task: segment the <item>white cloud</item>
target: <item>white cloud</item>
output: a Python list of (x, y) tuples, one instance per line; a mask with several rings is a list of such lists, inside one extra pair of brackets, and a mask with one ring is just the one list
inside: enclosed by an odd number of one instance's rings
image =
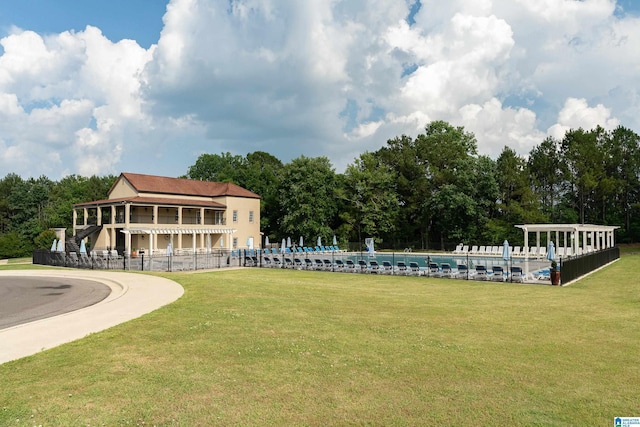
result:
[(88, 26), (84, 31), (76, 33), (66, 32), (56, 35), (43, 37), (33, 32), (16, 29), (12, 34), (0, 40), (5, 53), (0, 57), (0, 127), (8, 155), (3, 157), (2, 168), (20, 173), (59, 177), (61, 173), (100, 174), (117, 172), (124, 137), (129, 127), (137, 127), (146, 120), (141, 113), (141, 99), (139, 95), (139, 74), (151, 56), (152, 50), (146, 51), (133, 42), (125, 40), (115, 44), (106, 39), (97, 28)]
[(558, 122), (548, 129), (548, 134), (557, 139), (561, 140), (566, 132), (572, 129), (576, 129), (581, 128), (589, 131), (599, 125), (608, 130), (612, 130), (620, 125), (619, 120), (615, 118), (611, 118), (611, 114), (610, 110), (600, 103), (594, 107), (590, 107), (585, 99), (568, 98), (563, 108), (558, 115)]
[(506, 144), (525, 155), (548, 134), (559, 134), (568, 128), (621, 125), (640, 130), (640, 85), (637, 80), (640, 58), (635, 52), (640, 41), (640, 20), (632, 16), (616, 16), (614, 0), (424, 0), (412, 26), (406, 22), (412, 0), (170, 0), (158, 44), (146, 50), (131, 41), (111, 42), (96, 28), (45, 36), (18, 29), (0, 40), (4, 52), (0, 57), (0, 169), (30, 175), (70, 173), (95, 174), (116, 173), (122, 170), (174, 175), (183, 174), (201, 153), (267, 151), (285, 161), (303, 154), (308, 156), (327, 155), (339, 171), (359, 153), (378, 149), (389, 139), (402, 134), (417, 135), (429, 121), (443, 119), (475, 133), (481, 153), (496, 157)]

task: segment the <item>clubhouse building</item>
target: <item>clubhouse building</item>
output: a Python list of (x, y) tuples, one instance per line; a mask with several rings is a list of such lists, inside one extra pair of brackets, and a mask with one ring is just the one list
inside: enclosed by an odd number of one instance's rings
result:
[(221, 183), (129, 173), (122, 173), (108, 192), (108, 199), (76, 204), (73, 208), (73, 234), (77, 240), (84, 240), (92, 250), (117, 250), (120, 255), (128, 255), (135, 251), (151, 255), (155, 253), (209, 253), (216, 249), (230, 250), (239, 249), (259, 249), (261, 244), (260, 223), (260, 196), (233, 183)]

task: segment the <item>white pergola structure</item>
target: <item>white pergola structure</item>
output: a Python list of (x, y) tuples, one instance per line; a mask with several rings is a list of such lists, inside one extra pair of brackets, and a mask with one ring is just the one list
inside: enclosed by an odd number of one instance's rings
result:
[[(140, 235), (149, 235), (149, 256), (159, 251), (158, 244), (158, 238), (162, 235), (169, 239), (172, 245), (172, 251), (180, 251), (184, 249), (181, 244), (182, 239), (178, 239), (178, 246), (173, 248), (174, 235), (192, 235), (191, 243), (192, 247), (188, 249), (195, 253), (200, 248), (204, 249), (206, 253), (210, 253), (212, 249), (212, 236), (218, 235), (219, 236), (227, 235), (226, 244), (226, 249), (232, 250), (232, 236), (237, 230), (233, 228), (227, 227), (191, 228), (155, 228), (143, 227), (141, 228), (126, 228), (120, 231), (126, 235), (126, 247), (131, 249), (131, 236), (135, 234)], [(221, 249), (225, 248), (225, 241), (223, 236), (219, 240)], [(166, 251), (165, 248), (160, 251)]]
[(524, 233), (524, 246), (529, 248), (529, 233), (535, 233), (536, 239), (536, 247), (540, 249), (541, 237), (541, 233), (546, 233), (546, 246), (548, 242), (553, 241), (556, 249), (556, 257), (561, 256), (573, 256), (609, 248), (614, 247), (615, 245), (614, 233), (618, 226), (609, 226), (586, 224), (525, 224), (514, 226), (522, 229)]

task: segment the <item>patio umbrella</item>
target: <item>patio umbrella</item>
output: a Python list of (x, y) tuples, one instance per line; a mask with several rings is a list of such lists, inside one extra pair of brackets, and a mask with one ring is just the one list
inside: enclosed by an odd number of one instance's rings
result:
[(300, 247), (304, 247), (304, 241), (302, 236), (300, 236), (299, 241), (299, 245)]
[(547, 255), (547, 259), (551, 261), (553, 261), (555, 258), (555, 254), (554, 245), (553, 241), (550, 241), (548, 246)]
[(224, 247), (224, 238), (222, 235), (220, 238), (220, 246), (221, 248)]
[(57, 251), (60, 252), (64, 252), (64, 249), (61, 238), (59, 241), (58, 239), (57, 247)]
[(283, 253), (285, 252), (286, 242), (286, 241), (283, 237), (281, 244), (281, 252)]
[(335, 246), (337, 246), (337, 239), (335, 235), (333, 237), (333, 242), (331, 243)]
[(291, 239), (292, 238), (288, 237), (287, 238), (286, 246), (289, 247), (293, 246), (291, 244)]
[(509, 260), (510, 258), (511, 257), (509, 244), (507, 240), (505, 240), (503, 244), (503, 248), (502, 255), (503, 260)]
[(319, 236), (317, 240), (317, 246), (322, 246), (321, 237)]
[(265, 244), (264, 242), (265, 247), (269, 246), (270, 242), (269, 243), (269, 238), (267, 235), (265, 238)]
[(84, 240), (81, 240), (80, 248), (80, 252), (81, 254), (85, 254), (87, 253), (86, 249), (86, 245)]
[(511, 257), (509, 244), (507, 240), (506, 239), (503, 243), (503, 247), (502, 256), (503, 260), (507, 261), (507, 268), (508, 266), (508, 262), (510, 258)]
[(57, 239), (54, 239), (54, 240), (51, 247), (50, 251), (53, 252), (55, 252), (57, 249)]
[(167, 256), (171, 256), (172, 254), (172, 244), (169, 242), (167, 246), (166, 253)]

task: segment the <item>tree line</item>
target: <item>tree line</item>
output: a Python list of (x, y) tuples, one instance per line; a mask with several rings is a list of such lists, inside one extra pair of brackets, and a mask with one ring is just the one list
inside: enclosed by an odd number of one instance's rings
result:
[[(363, 153), (347, 166), (344, 173), (337, 173), (327, 157), (299, 157), (285, 163), (269, 153), (258, 151), (245, 156), (228, 153), (201, 155), (183, 177), (193, 179), (235, 183), (261, 196), (261, 229), (272, 242), (289, 237), (328, 241), (335, 235), (343, 247), (353, 241), (351, 249), (359, 249), (366, 237), (373, 237), (378, 248), (451, 249), (461, 242), (496, 245), (507, 239), (515, 245), (523, 244), (522, 232), (513, 225), (528, 223), (588, 223), (620, 226), (615, 239), (619, 242), (638, 242), (640, 237), (640, 136), (621, 126), (611, 131), (598, 127), (592, 130), (577, 129), (567, 131), (561, 140), (548, 137), (523, 157), (506, 145), (497, 159), (478, 154), (476, 137), (471, 133), (442, 121), (433, 121), (415, 138), (404, 135), (389, 140), (377, 151)], [(72, 175), (55, 182), (43, 177), (24, 180), (14, 173), (0, 180), (0, 257), (28, 256), (34, 248), (50, 245), (53, 238), (45, 232), (52, 227), (72, 228), (72, 206), (76, 203), (104, 199), (117, 176), (87, 177)]]

